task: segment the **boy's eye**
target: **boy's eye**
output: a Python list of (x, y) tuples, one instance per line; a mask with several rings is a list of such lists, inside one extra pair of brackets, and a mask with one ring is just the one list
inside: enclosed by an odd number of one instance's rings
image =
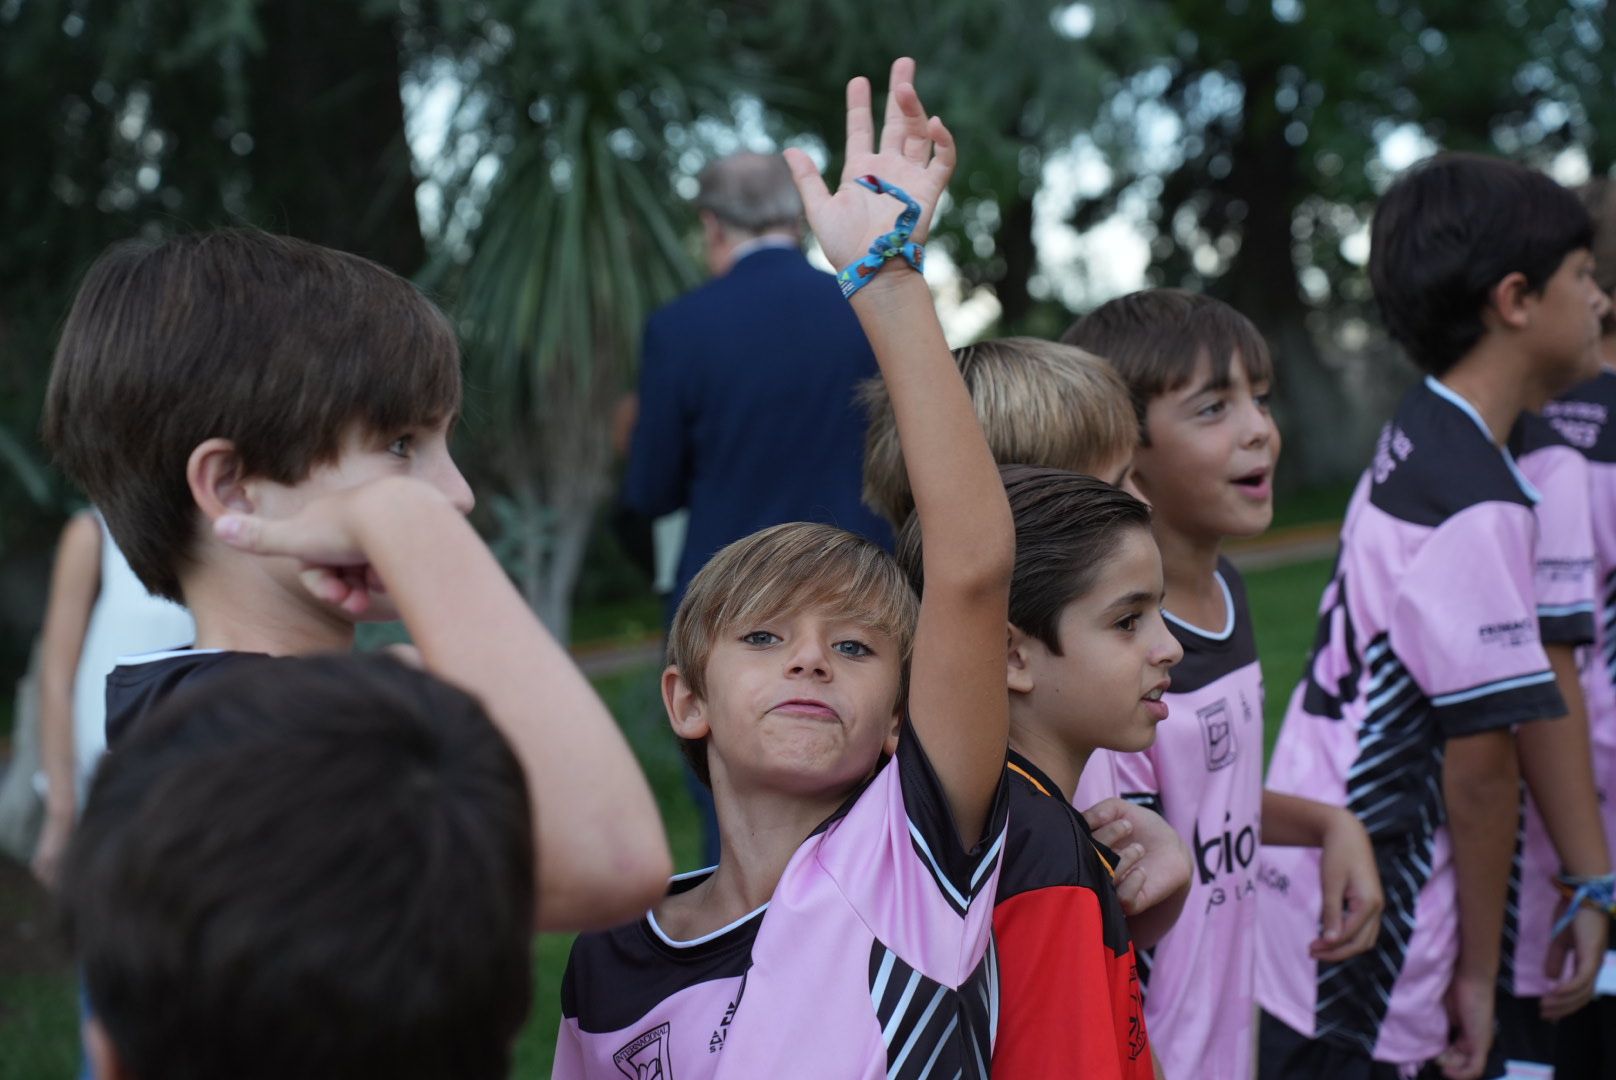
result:
[(1270, 408), (1272, 396), (1272, 391), (1268, 390), (1264, 390), (1253, 395), (1256, 403), (1258, 407), (1266, 411)]
[(758, 630), (743, 635), (740, 640), (746, 644), (754, 646), (766, 646), (778, 643), (782, 640), (776, 635), (768, 631)]
[(1197, 410), (1196, 415), (1202, 417), (1212, 417), (1220, 414), (1225, 408), (1225, 403), (1221, 400), (1216, 400), (1208, 403)]
[(852, 657), (859, 657), (873, 655), (873, 650), (860, 641), (850, 639), (837, 642), (833, 645), (833, 649), (844, 655)]
[(413, 449), (414, 435), (404, 435), (394, 440), (387, 446), (387, 452), (395, 456), (403, 458), (409, 457)]
[(1139, 624), (1141, 617), (1139, 613), (1132, 613), (1125, 616), (1116, 623), (1116, 628), (1130, 633), (1138, 629)]

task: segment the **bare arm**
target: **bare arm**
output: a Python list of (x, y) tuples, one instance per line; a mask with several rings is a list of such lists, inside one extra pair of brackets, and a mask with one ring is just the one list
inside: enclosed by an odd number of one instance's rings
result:
[(1309, 948), (1312, 955), (1321, 961), (1338, 962), (1368, 950), (1377, 941), (1384, 898), (1373, 847), (1363, 826), (1350, 811), (1313, 800), (1264, 789), (1262, 807), (1262, 831), (1264, 844), (1321, 848), (1320, 875), (1322, 905), (1320, 935)]
[[(923, 536), (923, 590), (911, 669), (910, 715), (948, 798), (955, 825), (967, 848), (981, 839), (1003, 771), (1008, 730), (1008, 702), (1004, 687), (1003, 639), (1014, 554), (1013, 525), (1001, 481), (940, 326), (925, 279), (903, 265), (889, 262), (851, 301), (876, 356), (889, 393)], [(847, 161), (836, 196), (832, 197), (805, 154), (787, 153), (812, 227), (833, 264), (844, 267), (862, 257), (876, 238), (891, 229), (902, 203), (856, 186), (854, 178), (871, 174), (908, 192), (923, 208), (914, 239), (921, 240), (954, 165), (954, 141), (938, 118), (928, 119), (912, 86), (913, 60), (901, 59), (893, 64), (888, 105), (878, 148), (874, 147), (869, 84), (861, 77), (848, 84)]]
[(1569, 710), (1565, 717), (1521, 725), (1516, 734), (1521, 772), (1566, 872), (1587, 877), (1609, 873), (1611, 868), (1591, 765), (1592, 753), (1587, 719), (1573, 647), (1563, 644), (1545, 644), (1544, 649)]
[(46, 818), (32, 864), (35, 874), (46, 885), (54, 885), (58, 862), (73, 828), (76, 811), (76, 750), (73, 713), (75, 680), (93, 608), (100, 589), (100, 527), (90, 511), (75, 515), (63, 530), (56, 553), (41, 638), (40, 672), (41, 756), (47, 781)]
[(1446, 745), (1443, 774), (1444, 798), (1458, 886), (1460, 953), (1448, 999), (1460, 1034), (1442, 1059), (1446, 1073), (1456, 1079), (1481, 1075), (1492, 1037), (1494, 985), (1497, 977), (1507, 886), (1519, 821), (1519, 776), (1513, 734), (1502, 730), (1449, 739)]
[(474, 693), (512, 746), (526, 776), (536, 822), (538, 928), (549, 930), (599, 928), (642, 915), (663, 893), (671, 862), (657, 807), (639, 766), (608, 711), (566, 653), (537, 620), (470, 525), (439, 492), (420, 481), (392, 477), (315, 502), (292, 518), (276, 521), (237, 517), (221, 518), (216, 527), (226, 541), (261, 553), (293, 555), (316, 568), (307, 572), (312, 592), (330, 602), (344, 601), (321, 567), (367, 564), (388, 588), (430, 671)]
[[(1573, 646), (1561, 643), (1547, 643), (1544, 647), (1568, 711), (1564, 717), (1522, 725), (1516, 733), (1521, 772), (1565, 871), (1578, 876), (1599, 876), (1610, 872), (1610, 862), (1591, 764), (1592, 754), (1586, 710)], [(1545, 972), (1558, 983), (1542, 1000), (1545, 1018), (1555, 1020), (1576, 1011), (1592, 999), (1599, 969), (1607, 946), (1608, 922), (1598, 912), (1578, 914), (1571, 929), (1552, 944), (1545, 958)], [(1576, 960), (1570, 976), (1562, 974), (1567, 952)]]

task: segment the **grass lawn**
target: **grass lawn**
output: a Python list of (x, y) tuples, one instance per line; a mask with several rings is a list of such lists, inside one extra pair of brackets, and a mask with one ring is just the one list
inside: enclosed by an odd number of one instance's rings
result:
[[(50, 1080), (72, 1076), (77, 1054), (72, 984), (65, 961), (49, 942), (48, 918), (41, 897), (19, 866), (0, 865), (0, 1080)], [(1316, 604), (1331, 567), (1326, 559), (1253, 572), (1246, 578), (1265, 675), (1267, 736), (1270, 747), (1286, 702), (1300, 673), (1313, 635)], [(685, 792), (678, 751), (663, 721), (654, 668), (649, 667), (601, 678), (595, 683), (632, 742), (658, 795), (679, 870), (696, 867), (699, 857), (699, 827)], [(519, 1041), (515, 1076), (523, 1079), (548, 1077), (559, 1013), (559, 987), (570, 941), (567, 935), (542, 935), (536, 943), (537, 977), (533, 1014)], [(616, 612), (604, 622), (628, 636), (637, 633), (636, 614)]]

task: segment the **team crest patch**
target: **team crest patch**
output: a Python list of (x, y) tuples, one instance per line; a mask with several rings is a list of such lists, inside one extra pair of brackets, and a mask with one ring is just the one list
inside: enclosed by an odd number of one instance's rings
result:
[(621, 1072), (631, 1080), (672, 1080), (671, 1059), (668, 1044), (670, 1024), (665, 1023), (643, 1033), (613, 1054), (613, 1060)]
[(1206, 753), (1207, 769), (1214, 771), (1227, 767), (1235, 761), (1237, 749), (1231, 713), (1226, 699), (1197, 710), (1197, 715), (1202, 727)]

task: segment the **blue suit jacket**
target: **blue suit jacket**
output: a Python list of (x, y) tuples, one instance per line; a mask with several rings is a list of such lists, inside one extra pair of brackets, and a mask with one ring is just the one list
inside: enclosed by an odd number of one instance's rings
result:
[(675, 607), (692, 577), (719, 548), (761, 528), (790, 521), (822, 521), (857, 532), (891, 549), (891, 529), (860, 502), (865, 417), (853, 399), (859, 382), (879, 373), (864, 333), (832, 276), (816, 269), (794, 248), (774, 247), (748, 253), (725, 274), (653, 313), (645, 329), (639, 390), (640, 407), (621, 498), (630, 510), (652, 518), (688, 506), (689, 528), (671, 601)]

